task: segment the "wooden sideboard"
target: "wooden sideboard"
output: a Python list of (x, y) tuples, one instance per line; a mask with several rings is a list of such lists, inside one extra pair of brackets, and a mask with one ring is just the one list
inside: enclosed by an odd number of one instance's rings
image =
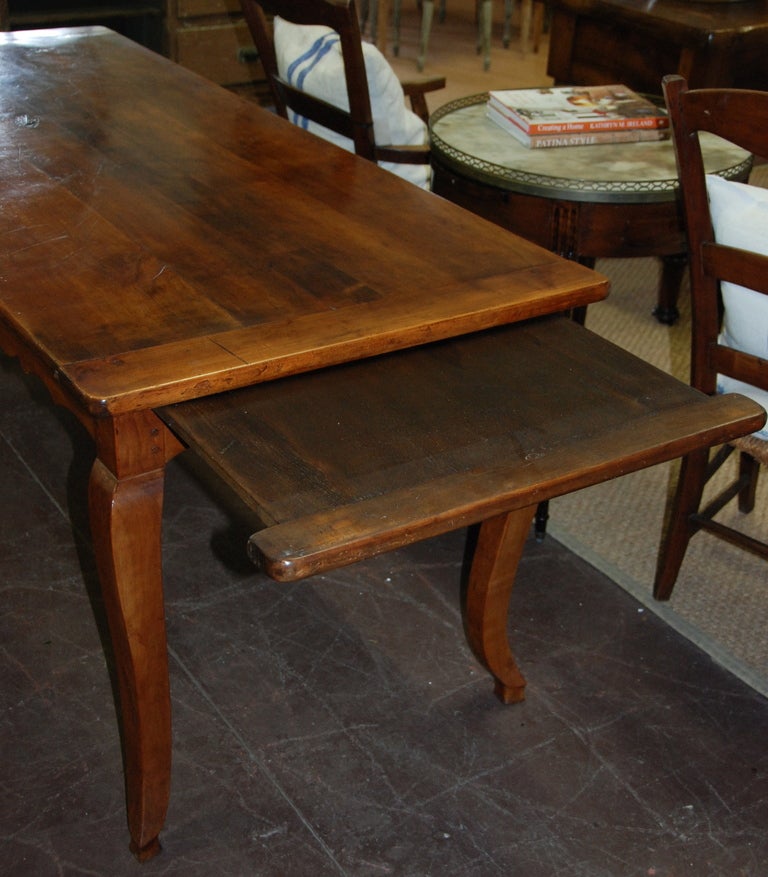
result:
[(738, 2), (694, 2), (687, 0), (551, 0), (552, 16), (547, 73), (558, 83), (595, 84), (621, 82), (637, 90), (657, 94), (661, 92), (661, 79), (665, 74), (678, 73), (686, 77), (692, 87), (741, 87), (768, 90), (768, 0), (742, 0)]
[(35, 28), (97, 24), (107, 26), (156, 51), (161, 52), (186, 67), (219, 84), (238, 90), (249, 90), (266, 95), (267, 88), (264, 74), (242, 14), (239, 0), (135, 0), (128, 2), (113, 0), (9, 0), (9, 25), (11, 29), (20, 30)]

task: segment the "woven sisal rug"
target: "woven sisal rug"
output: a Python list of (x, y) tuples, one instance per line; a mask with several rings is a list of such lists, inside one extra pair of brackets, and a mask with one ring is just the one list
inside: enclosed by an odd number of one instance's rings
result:
[[(597, 568), (751, 686), (768, 697), (768, 563), (705, 533), (698, 533), (691, 541), (672, 599), (667, 605), (655, 602), (651, 595), (657, 553), (668, 494), (673, 490), (676, 464), (667, 464), (639, 472), (551, 502), (549, 533)], [(651, 259), (598, 261), (597, 269), (610, 278), (613, 288), (608, 300), (589, 308), (587, 327), (687, 382), (690, 328), (688, 285), (681, 290), (679, 323), (671, 327), (659, 324), (651, 315), (659, 279), (659, 261)], [(719, 515), (722, 520), (737, 520), (740, 527), (764, 539), (768, 531), (768, 473), (763, 471), (755, 513), (742, 516), (734, 504)]]

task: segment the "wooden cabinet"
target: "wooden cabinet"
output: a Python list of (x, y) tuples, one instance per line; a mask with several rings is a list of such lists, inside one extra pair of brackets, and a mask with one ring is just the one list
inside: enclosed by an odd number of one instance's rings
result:
[(657, 94), (661, 93), (661, 79), (665, 74), (680, 73), (687, 78), (691, 87), (741, 87), (768, 90), (768, 0), (743, 0), (739, 2), (695, 2), (681, 0), (550, 0), (552, 11), (548, 64), (548, 72), (557, 83), (594, 84), (621, 82), (637, 90)]
[[(8, 0), (7, 25), (11, 30), (19, 30), (71, 26), (104, 25), (156, 51), (161, 51), (163, 46), (163, 20), (165, 0), (134, 0), (130, 2), (119, 2), (115, 0)], [(0, 8), (6, 5), (0, 2)]]
[(167, 53), (175, 61), (217, 83), (230, 87), (251, 87), (266, 90), (265, 78), (246, 24), (243, 19), (239, 0), (167, 0), (166, 19)]
[(182, 65), (219, 84), (238, 90), (246, 91), (259, 98), (266, 97), (268, 90), (264, 74), (242, 14), (239, 0), (131, 0), (125, 3), (114, 0), (8, 0), (9, 26), (13, 29), (37, 28), (82, 25), (105, 25), (154, 50), (165, 54)]

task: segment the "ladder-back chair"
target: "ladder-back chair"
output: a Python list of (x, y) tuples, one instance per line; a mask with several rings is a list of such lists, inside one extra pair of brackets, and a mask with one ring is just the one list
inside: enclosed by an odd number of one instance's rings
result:
[[(768, 399), (768, 190), (705, 176), (698, 132), (709, 132), (747, 149), (758, 157), (768, 156), (768, 93), (747, 90), (719, 89), (688, 90), (685, 80), (677, 75), (664, 78), (663, 86), (673, 132), (689, 247), (692, 306), (691, 385), (706, 393), (741, 392), (766, 407)], [(736, 496), (742, 513), (753, 510), (759, 465), (768, 463), (768, 429), (759, 432), (723, 446), (710, 460), (705, 450), (695, 451), (684, 458), (670, 517), (659, 556), (653, 595), (663, 601), (670, 597), (691, 536), (702, 529), (768, 559), (768, 544), (713, 519)], [(701, 508), (705, 486), (735, 449), (740, 457), (737, 476), (713, 498), (706, 497)]]
[[(377, 118), (366, 71), (366, 57), (382, 76), (398, 81), (394, 73), (375, 47), (369, 44), (363, 45), (354, 0), (241, 0), (243, 12), (266, 73), (277, 112), (287, 119), (289, 109), (301, 119), (307, 119), (351, 141), (357, 154), (369, 160), (394, 164), (429, 164), (429, 150), (426, 129), (422, 129), (421, 143), (376, 143)], [(308, 75), (305, 91), (301, 81), (292, 81), (288, 71), (279, 69), (280, 48), (277, 44), (276, 30), (279, 25), (268, 18), (277, 17), (293, 25), (322, 26), (336, 32), (343, 63), (343, 73), (334, 84), (334, 95), (321, 96), (312, 93)], [(425, 93), (445, 86), (444, 77), (432, 77), (413, 83), (400, 83), (404, 94), (410, 98), (416, 115), (423, 123), (427, 115)], [(338, 49), (328, 41), (317, 50), (304, 69), (312, 74), (327, 55)]]

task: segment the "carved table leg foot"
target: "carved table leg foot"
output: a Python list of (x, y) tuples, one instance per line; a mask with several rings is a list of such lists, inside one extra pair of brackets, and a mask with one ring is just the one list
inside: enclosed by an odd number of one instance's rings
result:
[(139, 863), (143, 863), (153, 858), (161, 852), (162, 848), (158, 838), (156, 837), (143, 848), (139, 848), (132, 840), (130, 844), (130, 850)]
[(484, 522), (481, 526), (470, 572), (464, 605), (466, 634), (470, 646), (478, 658), (494, 677), (496, 696), (506, 704), (524, 700), (525, 680), (518, 668), (510, 649), (507, 631), (508, 609), (515, 576), (536, 508), (533, 506), (494, 517)]

